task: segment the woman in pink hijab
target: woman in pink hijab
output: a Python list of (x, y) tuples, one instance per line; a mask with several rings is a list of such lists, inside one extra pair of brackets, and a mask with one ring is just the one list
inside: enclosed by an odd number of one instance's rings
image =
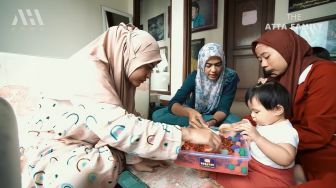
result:
[(138, 158), (145, 158), (156, 160), (175, 159), (179, 153), (181, 145), (185, 141), (197, 144), (208, 144), (211, 151), (219, 150), (220, 144), (220, 139), (218, 135), (214, 134), (208, 129), (182, 128), (161, 123), (155, 123), (135, 115), (134, 102), (135, 89), (150, 76), (152, 68), (161, 60), (158, 45), (153, 37), (146, 32), (122, 23), (118, 26), (111, 27), (98, 38), (69, 59), (70, 78), (64, 73), (60, 73), (60, 78), (65, 77), (64, 87), (56, 92), (42, 97), (38, 109), (35, 114), (25, 127), (24, 154), (25, 162), (22, 174), (23, 187), (112, 187), (116, 185), (118, 176), (124, 168), (124, 154)]

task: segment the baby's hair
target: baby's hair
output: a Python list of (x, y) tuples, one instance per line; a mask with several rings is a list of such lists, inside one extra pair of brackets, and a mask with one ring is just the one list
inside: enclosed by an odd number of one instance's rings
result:
[(321, 58), (328, 60), (331, 60), (330, 54), (328, 50), (322, 47), (318, 47), (319, 46), (315, 47), (312, 47), (313, 51), (313, 54), (318, 57)]
[(267, 110), (271, 110), (275, 108), (279, 105), (283, 106), (285, 115), (288, 118), (291, 112), (291, 99), (290, 95), (288, 91), (285, 87), (280, 84), (276, 82), (271, 81), (263, 84), (259, 83), (253, 87), (249, 88), (246, 93), (245, 96), (245, 102), (247, 106), (249, 101), (250, 103), (253, 97), (255, 97)]

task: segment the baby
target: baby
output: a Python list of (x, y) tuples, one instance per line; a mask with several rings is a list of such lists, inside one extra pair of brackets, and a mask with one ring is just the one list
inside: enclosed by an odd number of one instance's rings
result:
[(249, 143), (251, 156), (252, 158), (249, 162), (248, 176), (240, 176), (216, 173), (210, 176), (226, 188), (235, 187), (254, 187), (281, 186), (286, 187), (294, 184), (294, 161), (299, 140), (297, 131), (293, 128), (291, 122), (286, 118), (290, 113), (290, 95), (284, 86), (275, 82), (267, 82), (263, 84), (258, 84), (248, 90), (245, 96), (245, 101), (248, 107), (251, 111), (251, 117), (257, 126), (252, 125), (249, 120), (245, 119), (240, 122), (231, 125), (227, 124), (220, 125), (220, 131), (225, 131), (230, 130), (239, 131), (243, 138)]

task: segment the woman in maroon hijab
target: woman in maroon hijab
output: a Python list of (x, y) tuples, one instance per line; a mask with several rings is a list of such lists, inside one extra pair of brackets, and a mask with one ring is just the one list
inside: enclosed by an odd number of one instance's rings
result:
[(265, 73), (265, 78), (269, 79), (276, 80), (288, 89), (292, 96), (293, 107), (292, 114), (290, 118), (293, 125), (298, 131), (300, 139), (297, 156), (297, 163), (301, 165), (303, 169), (308, 182), (300, 185), (299, 187), (334, 187), (336, 183), (336, 90), (333, 83), (336, 83), (336, 64), (331, 61), (321, 59), (313, 55), (313, 51), (310, 45), (301, 37), (291, 30), (273, 30), (263, 34), (261, 37), (252, 43), (252, 49)]

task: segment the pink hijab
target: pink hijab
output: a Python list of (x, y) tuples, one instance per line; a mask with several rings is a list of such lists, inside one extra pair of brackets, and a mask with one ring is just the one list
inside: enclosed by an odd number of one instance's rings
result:
[(118, 105), (124, 108), (130, 113), (135, 113), (135, 102), (134, 100), (136, 88), (129, 82), (130, 75), (139, 67), (146, 64), (151, 64), (155, 65), (161, 61), (159, 47), (155, 39), (150, 34), (131, 25), (126, 25), (122, 23), (118, 26), (114, 26), (110, 28), (95, 40), (70, 58), (69, 60), (75, 67), (78, 71), (73, 73), (73, 81), (74, 91), (73, 98), (83, 97), (94, 101)]

